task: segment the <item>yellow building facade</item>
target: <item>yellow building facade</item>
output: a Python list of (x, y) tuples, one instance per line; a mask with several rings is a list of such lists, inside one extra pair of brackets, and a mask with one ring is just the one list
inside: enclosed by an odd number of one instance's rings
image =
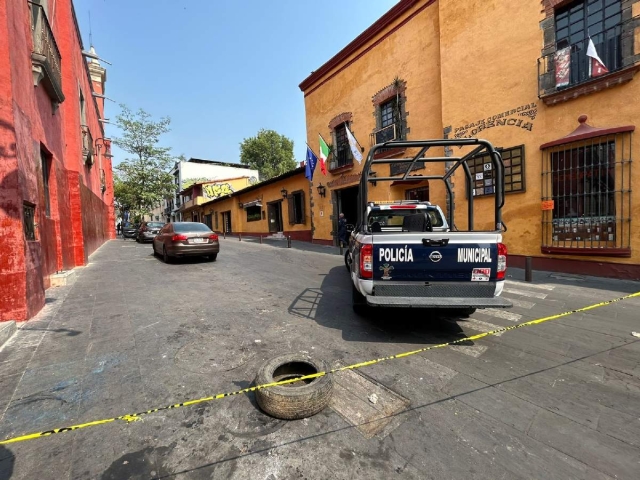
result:
[(305, 168), (301, 167), (284, 174), (206, 202), (198, 206), (197, 215), (216, 232), (254, 236), (284, 235), (296, 240), (311, 241), (312, 237), (311, 214), (311, 206), (309, 193), (310, 183), (304, 176)]
[[(513, 266), (523, 265), (525, 257), (533, 257), (534, 268), (640, 279), (640, 236), (636, 227), (640, 210), (640, 189), (632, 168), (633, 152), (640, 151), (634, 123), (639, 119), (640, 78), (634, 78), (640, 64), (640, 2), (636, 0), (548, 0), (520, 2), (509, 0), (403, 0), (301, 83), (306, 112), (307, 140), (317, 153), (320, 134), (332, 148), (326, 177), (317, 167), (312, 181), (314, 242), (334, 244), (337, 214), (343, 211), (349, 223), (355, 223), (357, 187), (363, 165), (353, 158), (346, 141), (345, 126), (356, 136), (365, 157), (371, 145), (395, 139), (484, 138), (500, 149), (505, 165), (505, 204), (502, 216), (508, 229), (504, 236)], [(472, 165), (473, 183), (468, 189), (461, 168), (454, 178), (455, 223), (460, 230), (467, 227), (466, 204), (470, 195), (474, 198), (475, 227), (490, 227), (494, 202), (494, 180), (488, 158), (475, 158)], [(428, 200), (450, 210), (441, 181), (408, 184), (381, 182), (370, 188), (370, 200), (416, 199)], [(404, 173), (400, 166), (374, 166), (377, 177)], [(415, 173), (442, 175), (447, 165), (431, 164)], [(591, 41), (607, 71), (602, 71), (586, 53)], [(408, 153), (391, 148), (381, 155), (404, 159)], [(455, 148), (441, 153), (453, 159), (461, 154)], [(318, 196), (320, 184), (326, 189), (326, 196)]]

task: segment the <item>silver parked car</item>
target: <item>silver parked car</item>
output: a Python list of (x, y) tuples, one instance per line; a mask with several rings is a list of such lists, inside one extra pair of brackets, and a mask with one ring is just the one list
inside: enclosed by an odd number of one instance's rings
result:
[(152, 241), (159, 232), (160, 230), (165, 224), (164, 222), (159, 222), (152, 221), (148, 222), (142, 222), (139, 227), (137, 231), (136, 240), (138, 243)]
[(205, 224), (198, 222), (173, 222), (165, 225), (153, 240), (153, 250), (155, 255), (161, 255), (166, 264), (170, 262), (172, 258), (188, 256), (202, 256), (206, 257), (211, 261), (215, 261), (219, 252), (220, 248), (218, 236)]

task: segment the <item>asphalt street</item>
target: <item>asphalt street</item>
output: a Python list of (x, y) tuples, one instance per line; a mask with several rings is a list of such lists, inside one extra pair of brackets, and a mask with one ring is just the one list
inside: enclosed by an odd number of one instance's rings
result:
[[(313, 479), (637, 479), (640, 471), (640, 340), (631, 334), (640, 330), (638, 298), (546, 323), (337, 375), (332, 405), (314, 417), (295, 421), (275, 420), (259, 411), (253, 394), (239, 395), (196, 406), (160, 412), (131, 423), (119, 422), (0, 447), (0, 479), (146, 479), (150, 478)], [(638, 283), (536, 272), (533, 284), (524, 282), (521, 270), (510, 270), (504, 295), (514, 301), (514, 308), (506, 311), (481, 310), (467, 319), (453, 319), (422, 311), (382, 310), (363, 318), (351, 312), (349, 279), (341, 258), (331, 249), (276, 246), (223, 238), (217, 262), (191, 259), (165, 264), (153, 256), (151, 246), (120, 240), (110, 241), (94, 254), (73, 285), (48, 290), (45, 310), (22, 327), (0, 351), (0, 439), (130, 413), (248, 387), (264, 360), (283, 353), (300, 352), (324, 359), (334, 367), (424, 347), (588, 305), (640, 290)]]

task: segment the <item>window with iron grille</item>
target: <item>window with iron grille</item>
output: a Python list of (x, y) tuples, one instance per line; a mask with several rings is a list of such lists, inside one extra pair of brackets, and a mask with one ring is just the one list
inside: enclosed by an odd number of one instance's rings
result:
[[(525, 192), (525, 184), (524, 145), (519, 146), (500, 150), (504, 165), (505, 175), (505, 193)], [(495, 193), (495, 174), (491, 160), (490, 155), (482, 155), (468, 161), (468, 165), (471, 172), (473, 185), (472, 196), (478, 196), (491, 195)]]
[(353, 160), (347, 136), (346, 131), (346, 123), (342, 123), (334, 129), (335, 146), (334, 151), (334, 163), (333, 168), (338, 168), (353, 164)]
[(424, 186), (426, 187), (422, 187), (414, 189), (410, 189), (405, 191), (405, 200), (415, 200), (423, 202), (429, 201), (429, 186)]
[(596, 137), (585, 141), (566, 144), (543, 151), (542, 198), (547, 204), (549, 209), (543, 211), (543, 253), (555, 253), (569, 251), (580, 254), (630, 256), (631, 160), (631, 132)]
[(35, 228), (35, 205), (24, 201), (23, 206), (23, 227), (25, 236), (27, 240), (32, 241), (36, 241)]
[(607, 68), (611, 72), (622, 67), (621, 35), (622, 31), (622, 0), (582, 0), (571, 3), (555, 12), (555, 19), (556, 49), (560, 51), (566, 48), (570, 48), (569, 67), (569, 83), (565, 87), (572, 86), (591, 79), (590, 64), (590, 58), (586, 54), (590, 38), (593, 42), (599, 56)]

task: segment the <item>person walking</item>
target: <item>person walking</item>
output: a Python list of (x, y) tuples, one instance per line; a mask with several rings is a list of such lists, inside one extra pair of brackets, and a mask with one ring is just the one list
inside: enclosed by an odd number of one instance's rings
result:
[(121, 222), (118, 222), (116, 227), (117, 231), (117, 235), (119, 236), (121, 232)]
[(338, 223), (338, 237), (341, 247), (342, 245), (346, 246), (348, 244), (347, 231), (347, 221), (343, 213), (340, 213)]

